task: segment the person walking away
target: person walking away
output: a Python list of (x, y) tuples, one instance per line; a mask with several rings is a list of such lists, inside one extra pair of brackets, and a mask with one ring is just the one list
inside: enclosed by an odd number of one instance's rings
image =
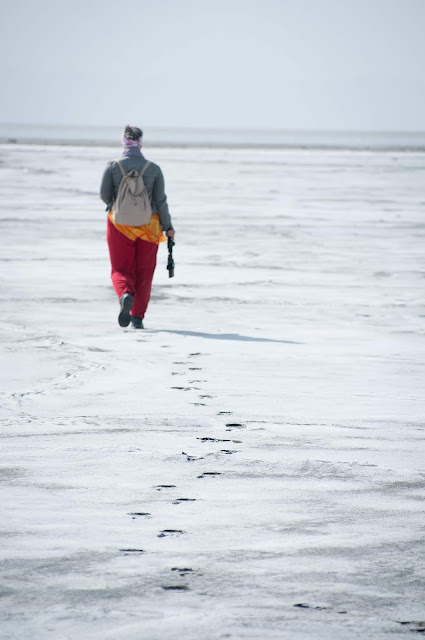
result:
[[(159, 243), (166, 241), (162, 232), (169, 238), (174, 239), (175, 232), (173, 228), (164, 188), (164, 179), (160, 166), (146, 160), (141, 151), (143, 136), (141, 128), (127, 125), (121, 139), (124, 151), (121, 158), (108, 163), (103, 175), (100, 190), (100, 197), (107, 206), (107, 241), (110, 255), (112, 283), (119, 299), (120, 309), (118, 320), (120, 327), (126, 327), (131, 323), (135, 329), (143, 329), (143, 321), (150, 298), (152, 282), (155, 269)], [(139, 184), (144, 184), (149, 202), (145, 203), (148, 209), (147, 215), (148, 223), (139, 225), (123, 224), (117, 212), (118, 191), (122, 202), (122, 194), (125, 190), (128, 175), (135, 177)], [(122, 178), (126, 181), (121, 185)]]

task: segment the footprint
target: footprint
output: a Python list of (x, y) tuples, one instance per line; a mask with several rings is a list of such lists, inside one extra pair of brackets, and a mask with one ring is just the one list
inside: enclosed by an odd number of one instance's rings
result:
[(219, 472), (204, 472), (204, 473), (196, 477), (200, 478), (209, 477), (214, 477), (219, 475), (223, 475)]
[(196, 353), (192, 353), (188, 354), (188, 357), (193, 357), (197, 356), (202, 355), (201, 352), (194, 352)]
[(186, 498), (180, 498), (176, 500), (171, 504), (176, 504), (174, 505), (181, 504), (183, 502), (189, 502), (196, 501), (196, 499)]
[[(205, 380), (188, 380), (189, 384), (204, 383), (208, 381)], [(181, 375), (183, 375), (182, 373)]]
[(192, 390), (200, 390), (200, 388), (194, 387), (190, 387), (172, 386), (171, 389), (187, 391)]
[(217, 396), (209, 395), (199, 395), (199, 398), (202, 399), (211, 399)]
[(236, 450), (230, 450), (222, 449), (221, 452), (225, 453), (225, 454), (229, 455), (239, 452)]
[(161, 533), (156, 537), (161, 538), (176, 534), (179, 535), (180, 535), (184, 533), (185, 532), (181, 530), (177, 530), (168, 529), (161, 531)]
[(120, 552), (124, 553), (126, 555), (133, 554), (137, 554), (141, 555), (141, 554), (145, 553), (145, 551), (141, 549), (120, 549)]
[(189, 587), (186, 585), (162, 585), (162, 589), (166, 590), (175, 591), (185, 591), (189, 590)]
[(218, 415), (231, 415), (234, 413), (230, 411), (221, 411), (216, 414)]
[(325, 610), (329, 607), (314, 606), (304, 603), (298, 603), (292, 606), (294, 606), (294, 607), (306, 609)]
[(161, 491), (163, 489), (169, 489), (176, 488), (176, 485), (167, 485), (163, 484), (165, 485), (158, 485), (153, 488), (158, 489), (156, 490)]
[(136, 519), (138, 517), (143, 517), (141, 516), (150, 517), (151, 515), (152, 514), (145, 512), (131, 512), (127, 514), (133, 517), (132, 518), (132, 519)]

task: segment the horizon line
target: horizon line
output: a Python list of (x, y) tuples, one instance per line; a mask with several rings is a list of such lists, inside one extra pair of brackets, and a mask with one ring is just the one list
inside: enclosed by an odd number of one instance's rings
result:
[[(180, 125), (144, 125), (143, 128), (144, 133), (150, 130), (164, 130), (180, 132), (189, 131), (227, 133), (233, 132), (240, 133), (258, 133), (271, 134), (275, 133), (294, 134), (351, 134), (406, 135), (425, 134), (425, 129), (361, 129), (339, 128), (269, 128), (254, 126), (253, 127), (201, 125), (196, 126)], [(58, 128), (62, 127), (70, 129), (121, 129), (124, 125), (98, 124), (54, 123), (20, 122), (0, 122), (0, 127), (35, 127)]]

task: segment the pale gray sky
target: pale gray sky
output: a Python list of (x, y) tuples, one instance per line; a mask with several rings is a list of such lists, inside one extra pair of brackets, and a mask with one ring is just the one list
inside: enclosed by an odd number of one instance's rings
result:
[(1, 7), (0, 38), (1, 122), (118, 125), (129, 122), (145, 126), (230, 127), (248, 128), (378, 130), (425, 130), (425, 0), (133, 0), (127, 3), (116, 0), (28, 0), (6, 4), (3, 0)]

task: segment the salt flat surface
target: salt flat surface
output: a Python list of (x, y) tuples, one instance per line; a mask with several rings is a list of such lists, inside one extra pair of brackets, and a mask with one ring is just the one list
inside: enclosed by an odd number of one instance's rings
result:
[(121, 330), (117, 323), (118, 304), (110, 282), (103, 207), (96, 192), (110, 148), (0, 146), (1, 209), (1, 398), (1, 639), (173, 640), (178, 639), (333, 639), (411, 637), (425, 628), (424, 459), (424, 153), (151, 149), (145, 154), (163, 167), (177, 233), (176, 278), (168, 280), (165, 249), (162, 245), (145, 331)]

